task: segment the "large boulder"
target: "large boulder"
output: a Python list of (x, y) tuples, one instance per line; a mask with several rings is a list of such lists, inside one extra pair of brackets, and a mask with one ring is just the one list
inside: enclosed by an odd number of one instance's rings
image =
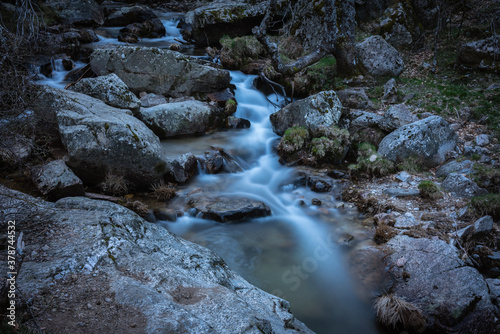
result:
[(466, 266), (459, 256), (457, 249), (453, 246), (441, 240), (433, 240), (422, 238), (416, 239), (401, 235), (390, 240), (387, 244), (389, 255), (387, 261), (396, 283), (392, 290), (395, 295), (420, 308), (426, 316), (427, 326), (431, 331), (457, 333), (493, 333), (495, 319), (487, 285), (482, 276), (475, 268)]
[(207, 103), (194, 100), (163, 104), (148, 108), (141, 108), (137, 116), (161, 138), (165, 138), (182, 135), (201, 135), (212, 129), (215, 129), (224, 126), (225, 115), (223, 110)]
[(378, 153), (385, 158), (394, 161), (401, 161), (409, 157), (417, 157), (421, 162), (430, 167), (436, 166), (444, 162), (446, 153), (455, 149), (458, 137), (457, 135), (446, 121), (439, 116), (432, 116), (425, 119), (405, 125), (399, 128), (385, 137), (379, 145)]
[(357, 50), (362, 64), (368, 72), (370, 74), (374, 76), (386, 76), (397, 77), (404, 71), (404, 62), (398, 51), (380, 36), (371, 36), (356, 45)]
[(46, 0), (43, 4), (45, 12), (48, 12), (57, 19), (61, 23), (68, 25), (89, 26), (96, 26), (104, 24), (104, 15), (98, 3), (94, 0), (77, 0), (73, 1), (59, 0)]
[(337, 124), (340, 118), (342, 111), (342, 105), (335, 91), (324, 91), (319, 93), (298, 101), (292, 103), (269, 116), (275, 133), (282, 136), (287, 129), (296, 126), (304, 126), (314, 135), (318, 133), (321, 127), (329, 127)]
[[(55, 203), (49, 203), (8, 189), (0, 185), (0, 219), (6, 222), (21, 216), (16, 227), (31, 237), (25, 248), (26, 255), (17, 282), (31, 299), (31, 308), (44, 309), (51, 305), (60, 305), (37, 315), (37, 323), (48, 332), (60, 332), (63, 327), (65, 333), (182, 333), (292, 333), (313, 333), (290, 313), (288, 302), (258, 289), (229, 268), (221, 258), (210, 250), (179, 238), (160, 226), (147, 222), (133, 212), (117, 204), (78, 197), (62, 199)], [(53, 233), (38, 233), (42, 230), (49, 230)], [(107, 320), (97, 322), (95, 317)]]
[(464, 44), (460, 47), (458, 59), (460, 63), (468, 67), (488, 69), (496, 71), (500, 71), (500, 67), (498, 64), (498, 60), (500, 56), (500, 35), (496, 35), (489, 38)]
[(271, 209), (263, 202), (239, 196), (227, 196), (207, 197), (203, 195), (196, 195), (191, 197), (188, 203), (188, 208), (194, 208), (199, 215), (204, 219), (214, 220), (220, 222), (225, 222), (240, 221), (252, 218), (263, 217), (271, 215)]
[(85, 192), (82, 181), (69, 169), (63, 160), (56, 160), (46, 164), (32, 167), (31, 172), (31, 176), (33, 181), (40, 192), (51, 200), (57, 200), (64, 197), (73, 196), (83, 196)]
[(136, 5), (129, 7), (122, 7), (108, 15), (105, 20), (104, 25), (109, 26), (122, 27), (132, 23), (141, 22), (154, 19), (158, 19), (157, 15), (149, 8), (145, 6), (141, 5)]
[(68, 89), (88, 95), (101, 100), (111, 106), (124, 109), (137, 110), (140, 108), (141, 104), (140, 100), (134, 95), (120, 78), (115, 74), (113, 73), (108, 75), (95, 78), (86, 78), (82, 79), (73, 85)]
[(186, 28), (192, 32), (190, 38), (194, 39), (195, 43), (202, 46), (217, 45), (222, 36), (227, 35), (233, 37), (240, 36), (251, 35), (251, 29), (259, 24), (264, 16), (267, 7), (267, 3), (259, 2), (224, 1), (207, 4), (187, 13), (185, 20)]
[(61, 139), (67, 151), (69, 158), (68, 164), (72, 169), (84, 182), (95, 183), (100, 182), (107, 172), (123, 176), (130, 182), (141, 188), (146, 187), (155, 182), (167, 171), (167, 166), (158, 137), (143, 123), (123, 110), (111, 107), (96, 99), (80, 93), (52, 88), (44, 86), (40, 86), (35, 109), (39, 118), (43, 122), (48, 122), (57, 127)]
[(203, 93), (208, 93), (228, 88), (230, 83), (230, 76), (228, 71), (202, 64), (192, 58), (173, 51), (155, 48), (119, 46), (113, 49), (98, 49), (93, 52), (90, 58), (90, 63), (94, 72), (99, 75), (106, 75), (110, 73), (116, 73), (133, 92), (137, 94), (143, 91), (175, 97)]

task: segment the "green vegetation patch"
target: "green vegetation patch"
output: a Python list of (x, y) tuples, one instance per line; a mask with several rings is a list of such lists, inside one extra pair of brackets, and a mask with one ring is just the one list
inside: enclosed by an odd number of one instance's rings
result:
[(487, 195), (475, 197), (471, 199), (470, 205), (474, 212), (479, 216), (490, 215), (496, 220), (500, 220), (500, 194), (489, 194)]

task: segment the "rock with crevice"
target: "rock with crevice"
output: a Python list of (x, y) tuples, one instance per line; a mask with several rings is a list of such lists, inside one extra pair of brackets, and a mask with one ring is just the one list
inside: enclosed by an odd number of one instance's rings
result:
[[(396, 296), (402, 298), (420, 308), (426, 316), (427, 328), (439, 332), (446, 328), (450, 331), (458, 333), (493, 333), (495, 324), (493, 310), (487, 285), (482, 276), (475, 268), (466, 266), (459, 257), (458, 250), (453, 246), (441, 240), (433, 240), (422, 238), (417, 239), (399, 235), (387, 242), (387, 249), (390, 254), (387, 259), (390, 270), (396, 279), (396, 283), (392, 291)], [(403, 257), (407, 260), (403, 266), (396, 266), (397, 260)]]
[(113, 72), (136, 94), (143, 92), (159, 94), (176, 97), (193, 95), (199, 93), (208, 93), (222, 90), (228, 88), (230, 84), (230, 76), (228, 71), (219, 68), (214, 64), (197, 60), (178, 52), (162, 49), (146, 47), (121, 46), (111, 49), (95, 49), (90, 58), (90, 64), (94, 72), (98, 75), (106, 75)]
[(241, 221), (253, 218), (265, 217), (271, 215), (271, 209), (264, 203), (260, 201), (239, 196), (224, 196), (210, 197), (198, 194), (191, 197), (188, 203), (188, 208), (194, 208), (201, 218), (225, 223), (228, 222)]
[(447, 122), (439, 116), (432, 116), (425, 119), (421, 120), (402, 126), (385, 137), (381, 142), (379, 146), (378, 153), (385, 158), (394, 161), (402, 161), (407, 158), (412, 157), (416, 158), (423, 164), (429, 167), (434, 167), (444, 162), (447, 153), (455, 149), (458, 138), (457, 134), (452, 130), (448, 122)]
[(304, 99), (293, 102), (276, 112), (270, 115), (270, 119), (275, 133), (282, 136), (287, 129), (296, 126), (304, 126), (314, 135), (318, 133), (321, 127), (330, 127), (338, 124), (342, 111), (342, 105), (335, 91), (324, 91), (308, 97)]
[[(59, 297), (60, 291), (71, 291), (64, 298), (65, 305), (74, 305), (39, 315), (36, 322), (42, 327), (57, 330), (54, 325), (54, 318), (65, 317), (64, 328), (77, 332), (79, 328), (93, 328), (100, 332), (109, 332), (108, 323), (124, 323), (126, 328), (145, 333), (173, 332), (206, 333), (261, 333), (263, 328), (270, 333), (313, 333), (308, 328), (294, 317), (287, 302), (256, 288), (230, 269), (222, 259), (210, 250), (177, 237), (160, 226), (147, 222), (130, 210), (114, 203), (78, 197), (62, 199), (55, 203), (46, 202), (8, 189), (0, 185), (0, 218), (4, 221), (12, 219), (14, 210), (23, 216), (17, 227), (32, 237), (26, 245), (27, 254), (44, 247), (44, 261), (25, 257), (22, 269), (17, 279), (25, 294), (34, 297), (32, 307), (43, 309), (46, 305), (43, 297)], [(93, 316), (81, 317), (82, 296), (89, 297), (94, 290), (100, 291), (97, 301), (102, 299), (103, 305), (93, 301), (84, 307), (94, 314), (99, 308), (106, 309), (106, 314), (117, 308), (116, 319), (111, 318), (105, 323), (95, 322)], [(49, 226), (53, 233), (35, 238), (36, 232)], [(139, 321), (128, 314), (141, 316)]]

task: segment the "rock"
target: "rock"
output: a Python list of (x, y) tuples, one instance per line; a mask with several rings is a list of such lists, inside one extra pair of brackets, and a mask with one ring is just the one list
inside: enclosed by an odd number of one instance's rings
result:
[(409, 189), (392, 188), (388, 188), (383, 191), (383, 192), (388, 195), (392, 197), (418, 197), (420, 194), (419, 190), (411, 188)]
[(488, 233), (492, 231), (493, 229), (493, 218), (490, 216), (485, 216), (475, 221), (474, 226), (474, 235), (476, 236), (480, 236)]
[(359, 0), (355, 2), (356, 14), (356, 18), (362, 22), (368, 22), (381, 16), (388, 7), (389, 1), (385, 0)]
[(135, 111), (139, 109), (141, 105), (140, 100), (134, 95), (120, 78), (114, 73), (108, 75), (95, 78), (83, 78), (68, 89), (88, 95), (101, 100), (107, 104), (114, 107), (124, 109), (129, 109)]
[(487, 194), (489, 192), (484, 189), (479, 187), (476, 183), (461, 174), (455, 173), (450, 173), (442, 183), (442, 188), (457, 197), (461, 197), (470, 198)]
[(144, 95), (140, 98), (141, 106), (144, 108), (148, 108), (163, 104), (166, 104), (167, 102), (166, 98), (162, 95), (159, 95), (152, 93)]
[(394, 103), (397, 99), (398, 91), (396, 81), (393, 77), (392, 79), (388, 80), (384, 86), (384, 93), (382, 97), (382, 99), (390, 103)]
[(314, 136), (318, 131), (320, 127), (329, 127), (337, 124), (340, 118), (342, 110), (342, 105), (335, 91), (324, 91), (308, 97), (304, 99), (293, 102), (276, 112), (270, 115), (270, 119), (275, 133), (282, 136), (288, 128), (295, 126), (305, 126)]
[(464, 44), (460, 48), (458, 57), (458, 61), (467, 67), (489, 69), (496, 71), (500, 70), (496, 61), (500, 53), (500, 49), (499, 45), (500, 35), (496, 35), (489, 38)]
[(400, 181), (408, 183), (412, 176), (407, 172), (405, 171), (403, 171), (395, 175), (395, 178)]
[(322, 205), (322, 201), (316, 198), (314, 198), (311, 200), (311, 204), (315, 206), (320, 206)]
[(169, 209), (160, 208), (158, 209), (154, 209), (153, 212), (154, 215), (157, 220), (165, 221), (169, 221), (174, 222), (177, 220), (177, 213), (175, 210)]
[[(34, 236), (36, 231), (50, 226), (64, 237), (43, 234), (30, 242), (31, 249), (41, 249), (44, 245), (48, 246), (43, 262), (26, 258), (17, 281), (23, 288), (23, 293), (33, 297), (32, 307), (41, 308), (45, 305), (41, 297), (60, 298), (63, 291), (72, 290), (64, 296), (66, 305), (82, 305), (82, 294), (92, 299), (92, 308), (99, 308), (95, 301), (111, 299), (110, 304), (105, 304), (104, 309), (120, 319), (110, 319), (121, 322), (138, 332), (158, 333), (167, 331), (173, 333), (185, 332), (196, 333), (259, 333), (263, 327), (268, 332), (280, 333), (286, 331), (292, 333), (313, 333), (290, 313), (288, 303), (253, 286), (229, 268), (223, 260), (210, 250), (175, 236), (159, 225), (149, 223), (130, 210), (113, 203), (76, 197), (62, 199), (55, 203), (49, 203), (8, 189), (0, 185), (0, 220), (5, 221), (14, 219), (13, 208), (23, 220), (18, 222), (26, 234)], [(68, 316), (63, 327), (76, 333), (79, 328), (92, 328), (104, 333), (110, 328), (96, 323), (92, 317), (79, 317), (82, 309), (69, 307), (62, 310), (58, 307), (50, 317)], [(50, 325), (51, 321), (42, 316), (36, 319), (42, 327)], [(130, 322), (128, 315), (132, 316), (134, 321)]]
[(436, 166), (444, 162), (446, 154), (454, 149), (456, 146), (458, 136), (451, 128), (449, 124), (439, 116), (431, 116), (431, 117), (402, 126), (384, 138), (379, 146), (378, 153), (385, 158), (394, 161), (401, 161), (409, 157), (415, 157), (422, 161), (422, 163), (430, 167)]
[(31, 172), (31, 176), (34, 183), (40, 192), (51, 200), (57, 200), (64, 197), (77, 196), (83, 196), (85, 192), (82, 181), (69, 169), (63, 160), (55, 160), (44, 165), (40, 165), (32, 167)]
[[(397, 296), (402, 298), (420, 308), (424, 313), (427, 319), (428, 330), (440, 332), (444, 326), (450, 331), (458, 333), (493, 333), (494, 323), (493, 308), (490, 299), (488, 288), (480, 273), (473, 267), (466, 266), (460, 258), (456, 248), (440, 240), (433, 240), (422, 238), (416, 239), (400, 235), (387, 242), (387, 251), (391, 254), (387, 259), (390, 270), (395, 277), (405, 279), (396, 279), (392, 292)], [(396, 262), (403, 257), (408, 261), (401, 267), (397, 267)]]
[(176, 97), (190, 95), (198, 93), (208, 93), (221, 90), (229, 87), (230, 81), (229, 72), (203, 64), (198, 61), (174, 51), (156, 48), (119, 46), (113, 49), (98, 49), (93, 52), (90, 58), (90, 63), (95, 73), (99, 75), (105, 75), (115, 72), (134, 93), (146, 92)]
[(262, 217), (271, 215), (271, 210), (265, 203), (252, 199), (236, 196), (228, 196), (206, 197), (202, 195), (192, 196), (188, 203), (188, 208), (195, 208), (199, 213), (203, 219), (214, 220), (220, 222), (224, 222), (241, 221), (246, 219)]
[(154, 19), (158, 19), (157, 15), (149, 8), (145, 6), (141, 5), (137, 5), (130, 7), (122, 7), (110, 14), (105, 20), (104, 25), (107, 26), (122, 27), (132, 23), (140, 23), (145, 21)]
[(410, 4), (406, 2), (397, 2), (385, 11), (384, 15), (380, 17), (375, 26), (377, 32), (390, 44), (396, 48), (403, 48), (408, 47), (416, 41), (420, 36), (422, 32), (419, 23), (415, 21), (416, 16)]
[(197, 170), (197, 160), (195, 156), (191, 153), (187, 153), (182, 155), (174, 157), (167, 157), (168, 164), (168, 168), (167, 175), (174, 181), (180, 183), (184, 183), (190, 180), (195, 174)]
[(33, 140), (27, 138), (23, 136), (15, 134), (1, 133), (2, 140), (0, 146), (0, 166), (4, 166), (10, 169), (14, 169), (18, 167), (24, 163), (29, 159), (31, 155), (33, 150), (34, 144)]
[(51, 124), (57, 128), (62, 142), (67, 151), (69, 158), (68, 165), (85, 183), (98, 184), (107, 173), (124, 176), (128, 182), (140, 188), (148, 187), (162, 177), (167, 170), (167, 166), (158, 137), (140, 121), (126, 113), (123, 109), (113, 108), (96, 99), (80, 93), (52, 88), (45, 86), (38, 86), (39, 93), (34, 108), (41, 122)]
[(118, 38), (119, 41), (127, 42), (132, 43), (137, 43), (140, 38), (158, 38), (166, 35), (166, 30), (164, 24), (158, 19), (152, 19), (142, 22), (138, 22), (129, 24), (125, 27), (120, 30)]
[(250, 121), (246, 119), (241, 118), (232, 116), (228, 116), (226, 120), (226, 127), (230, 129), (240, 129), (249, 128), (251, 125)]
[(489, 278), (485, 280), (488, 285), (490, 292), (490, 294), (493, 304), (497, 306), (497, 307), (500, 306), (500, 279), (493, 279)]
[(391, 132), (401, 127), (401, 126), (409, 124), (418, 121), (418, 117), (411, 113), (407, 106), (404, 104), (397, 104), (399, 105), (394, 105), (389, 108), (384, 114), (379, 126), (383, 131)]
[(408, 229), (421, 225), (421, 222), (416, 221), (412, 213), (408, 212), (403, 215), (399, 217), (397, 217), (394, 226), (395, 228)]
[(207, 174), (228, 173), (236, 173), (242, 171), (242, 169), (235, 161), (232, 156), (231, 156), (222, 149), (218, 148), (213, 148), (212, 150), (205, 152), (203, 157), (199, 159), (204, 169)]
[(490, 136), (486, 134), (480, 134), (482, 135), (478, 135), (475, 140), (477, 145), (483, 147), (489, 145), (490, 141)]
[(50, 10), (52, 15), (55, 15), (58, 21), (63, 24), (67, 25), (90, 26), (95, 26), (102, 25), (104, 21), (104, 15), (98, 3), (94, 0), (77, 0), (69, 2), (64, 0), (46, 0), (43, 5), (46, 11)]
[(224, 2), (215, 2), (199, 7), (185, 15), (186, 27), (190, 27), (191, 31), (191, 38), (195, 40), (195, 44), (202, 46), (217, 45), (220, 39), (230, 31), (231, 37), (252, 35), (251, 29), (259, 25), (263, 18), (266, 10), (266, 4), (259, 2), (222, 1)]
[(348, 88), (343, 90), (337, 91), (337, 95), (339, 99), (344, 107), (362, 109), (373, 108), (373, 104), (370, 100), (365, 91), (364, 88), (358, 87), (353, 88)]
[(371, 75), (376, 76), (386, 76), (397, 77), (404, 71), (404, 64), (403, 60), (396, 49), (379, 36), (371, 36), (356, 45), (362, 64)]
[(140, 119), (161, 138), (165, 138), (182, 135), (200, 135), (206, 133), (207, 131), (223, 127), (225, 116), (222, 110), (207, 103), (194, 100), (190, 100), (182, 102), (169, 103), (147, 108), (141, 108), (136, 116)]
[(468, 226), (457, 231), (455, 232), (457, 233), (453, 233), (453, 236), (463, 241), (467, 239), (468, 236), (472, 235), (472, 234), (474, 231), (474, 225), (468, 225)]
[(432, 29), (436, 27), (438, 21), (438, 17), (440, 9), (439, 8), (439, 4), (437, 0), (412, 0), (411, 3), (417, 17), (425, 30)]
[(454, 160), (441, 166), (436, 172), (436, 177), (447, 177), (450, 173), (469, 174), (473, 173), (474, 169), (474, 164), (473, 162), (469, 160), (465, 160), (461, 162)]

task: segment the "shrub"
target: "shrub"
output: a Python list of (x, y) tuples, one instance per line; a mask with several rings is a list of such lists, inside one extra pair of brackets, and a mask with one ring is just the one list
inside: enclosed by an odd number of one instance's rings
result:
[(310, 149), (315, 158), (319, 161), (330, 163), (339, 163), (344, 158), (347, 148), (350, 144), (349, 132), (345, 129), (341, 129), (336, 126), (332, 126), (330, 127), (320, 127), (317, 132), (320, 137), (312, 140)]
[(377, 314), (378, 321), (386, 326), (395, 328), (400, 325), (402, 325), (404, 329), (415, 330), (421, 330), (425, 328), (426, 324), (425, 316), (424, 315), (420, 308), (402, 299), (391, 294), (392, 295), (385, 295), (377, 298), (374, 304), (374, 307)]
[(422, 198), (437, 199), (442, 197), (442, 194), (438, 186), (433, 182), (429, 180), (426, 180), (421, 182), (418, 186), (419, 191)]
[(123, 176), (113, 174), (108, 172), (105, 177), (104, 181), (100, 185), (101, 190), (106, 193), (115, 196), (120, 196), (124, 195), (129, 191), (128, 187), (128, 183)]
[(472, 208), (478, 216), (490, 215), (496, 220), (500, 220), (500, 194), (489, 194), (485, 195), (472, 198), (470, 204)]
[(153, 196), (157, 198), (157, 200), (162, 201), (166, 201), (171, 199), (176, 196), (176, 194), (175, 185), (171, 183), (165, 184), (163, 180), (160, 181), (152, 186)]

